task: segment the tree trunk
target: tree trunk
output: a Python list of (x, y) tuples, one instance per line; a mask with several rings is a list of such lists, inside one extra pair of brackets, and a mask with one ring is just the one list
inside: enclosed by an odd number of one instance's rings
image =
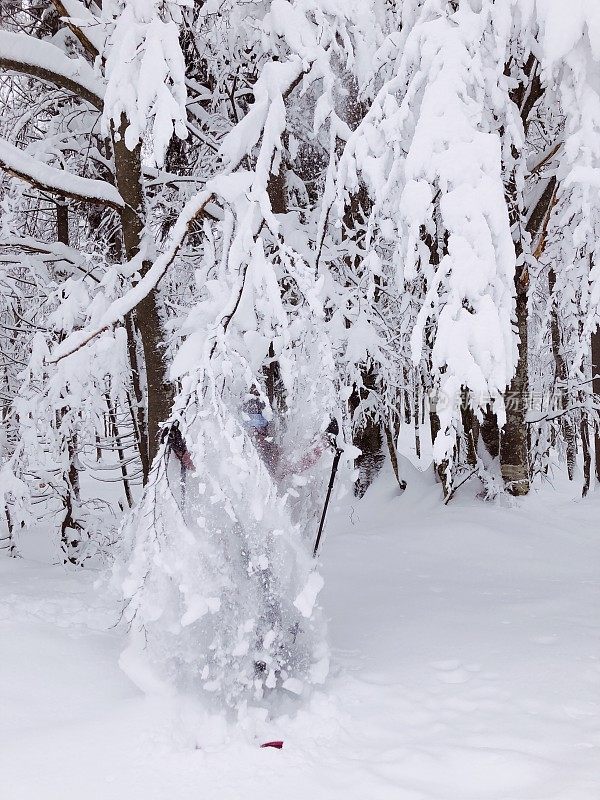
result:
[(108, 391), (105, 394), (105, 400), (107, 405), (109, 422), (112, 436), (115, 442), (116, 450), (119, 461), (125, 496), (130, 509), (133, 505), (133, 500), (128, 475), (124, 450), (121, 443), (121, 439), (118, 426), (116, 410)]
[(462, 394), (461, 413), (461, 417), (466, 446), (467, 463), (472, 468), (477, 467), (477, 445), (479, 429), (478, 422), (469, 401), (469, 389), (463, 388)]
[[(591, 340), (592, 374), (593, 378), (592, 383), (592, 391), (596, 398), (600, 398), (600, 330), (596, 330), (592, 335)], [(598, 425), (595, 426), (595, 457), (594, 462), (596, 478), (600, 482), (600, 429)]]
[(79, 557), (79, 548), (81, 544), (81, 536), (82, 528), (79, 522), (75, 518), (72, 491), (67, 490), (63, 499), (65, 513), (61, 525), (61, 546), (64, 564), (70, 563), (77, 566), (80, 562)]
[(131, 373), (131, 382), (135, 403), (129, 400), (132, 422), (136, 433), (137, 445), (141, 463), (143, 485), (147, 484), (151, 465), (148, 444), (148, 436), (142, 371), (138, 354), (137, 336), (134, 314), (126, 314), (125, 323), (128, 355)]
[[(167, 378), (167, 363), (162, 332), (162, 324), (158, 300), (158, 289), (150, 292), (135, 308), (135, 323), (140, 335), (145, 362), (146, 382), (146, 413), (142, 416), (141, 411), (143, 398), (138, 364), (132, 364), (132, 375), (138, 410), (138, 426), (144, 483), (148, 481), (149, 467), (158, 450), (161, 424), (170, 416), (175, 391)], [(123, 120), (120, 129), (121, 137), (113, 142), (117, 188), (125, 202), (125, 207), (121, 213), (122, 236), (126, 260), (130, 261), (137, 255), (140, 249), (145, 220), (145, 207), (142, 183), (141, 145), (132, 151), (126, 148), (123, 135), (127, 122)], [(135, 358), (135, 343), (132, 326), (128, 331), (129, 355)], [(142, 277), (148, 272), (151, 262), (144, 261), (140, 270)]]
[[(516, 496), (528, 494), (530, 487), (529, 438), (526, 420), (529, 386), (528, 351), (528, 302), (529, 274), (526, 264), (520, 264), (515, 272), (516, 307), (517, 325), (519, 338), (517, 367), (506, 398), (506, 424), (501, 432), (500, 451), (501, 470), (507, 491)], [(537, 237), (538, 241), (534, 255), (538, 260), (543, 253), (546, 241), (546, 232), (551, 210), (556, 198), (557, 182), (554, 176), (549, 182), (527, 220), (526, 229), (532, 238)], [(516, 180), (513, 173), (508, 186), (510, 226), (514, 226), (521, 221), (521, 211), (517, 202)], [(518, 239), (515, 243), (515, 255), (518, 263), (523, 253), (522, 242)], [(533, 81), (531, 92), (542, 90)]]
[(587, 496), (591, 483), (591, 464), (592, 460), (591, 455), (589, 426), (588, 419), (588, 414), (584, 411), (581, 416), (580, 429), (583, 457), (583, 461), (584, 483), (582, 491), (582, 498)]
[(5, 504), (4, 509), (7, 527), (7, 536), (0, 539), (0, 550), (6, 550), (9, 557), (14, 558), (18, 557), (18, 552), (15, 541), (14, 532), (14, 526), (8, 505)]
[(402, 415), (401, 409), (398, 409), (397, 415), (389, 420), (388, 424), (384, 426), (386, 439), (392, 467), (397, 483), (401, 489), (406, 489), (406, 481), (401, 478), (399, 471), (399, 467), (397, 451), (397, 443), (400, 430)]
[[(362, 498), (381, 468), (385, 459), (383, 452), (383, 427), (381, 422), (368, 416), (363, 417), (359, 424), (354, 424), (354, 419), (361, 402), (367, 398), (370, 393), (376, 391), (377, 374), (373, 365), (363, 365), (361, 369), (362, 386), (355, 385), (348, 401), (348, 408), (351, 420), (353, 420), (353, 444), (362, 452), (355, 462), (355, 467), (360, 473), (353, 490), (358, 498)], [(342, 236), (344, 240), (352, 240), (357, 243), (355, 255), (346, 257), (347, 268), (356, 274), (360, 268), (361, 261), (359, 235), (369, 201), (365, 186), (361, 185), (359, 189), (349, 197), (344, 210)]]
[(148, 463), (151, 465), (159, 446), (161, 426), (170, 416), (174, 397), (174, 387), (167, 379), (167, 365), (162, 330), (162, 321), (159, 311), (156, 292), (152, 291), (136, 306), (136, 320), (140, 333), (144, 352), (147, 395), (147, 423), (146, 430), (142, 429), (142, 439), (147, 436)]
[(506, 397), (506, 422), (501, 432), (500, 447), (501, 472), (507, 491), (516, 496), (526, 495), (530, 488), (528, 441), (526, 419), (526, 410), (529, 387), (528, 372), (528, 275), (526, 267), (522, 266), (517, 268), (515, 276), (517, 321), (519, 338), (517, 367)]
[[(68, 468), (64, 476), (65, 492), (62, 500), (65, 511), (61, 526), (61, 544), (63, 555), (63, 563), (78, 564), (82, 527), (76, 518), (77, 508), (80, 497), (79, 475), (75, 462), (77, 450), (77, 438), (75, 432), (67, 435), (65, 444), (68, 458)], [(69, 206), (63, 197), (56, 202), (56, 220), (57, 240), (62, 244), (69, 246)], [(59, 421), (68, 412), (69, 408), (65, 407), (59, 410)]]
[[(500, 456), (501, 472), (507, 491), (515, 496), (526, 495), (530, 488), (529, 445), (526, 416), (529, 387), (528, 354), (528, 296), (529, 278), (527, 265), (516, 266), (515, 277), (517, 327), (519, 338), (517, 367), (506, 398), (506, 422), (500, 434)], [(540, 66), (535, 56), (531, 53), (523, 66), (524, 79), (511, 91), (511, 99), (520, 113), (525, 133), (527, 133), (531, 120), (530, 116), (537, 102), (544, 92), (540, 74)], [(543, 228), (543, 221), (548, 219), (548, 213), (555, 190), (555, 181), (545, 192), (530, 216), (526, 226), (530, 234), (538, 233)], [(523, 213), (520, 203), (515, 171), (508, 178), (506, 190), (511, 228), (516, 229), (523, 221)], [(523, 252), (521, 239), (515, 241), (515, 255), (518, 264)], [(517, 160), (522, 155), (513, 147), (513, 157)]]
[[(434, 471), (437, 480), (441, 483), (445, 500), (449, 497), (452, 489), (448, 479), (448, 470), (449, 462), (447, 458), (439, 462), (434, 461)], [(430, 409), (429, 414), (431, 437), (432, 444), (436, 439), (441, 430), (441, 426), (439, 416), (436, 410), (435, 401), (430, 397)]]
[[(275, 354), (273, 342), (271, 342), (268, 350), (269, 362), (262, 370), (265, 377), (266, 393), (272, 410), (277, 413), (285, 413), (287, 407), (285, 389), (281, 375), (281, 369), (279, 361), (275, 358)], [(284, 214), (287, 210), (285, 171), (284, 163), (282, 163), (277, 174), (271, 175), (268, 183), (267, 190), (273, 214)]]
[[(436, 269), (440, 264), (442, 259), (447, 253), (447, 233), (444, 228), (438, 201), (433, 210), (433, 220), (435, 224), (435, 233), (429, 232), (425, 227), (421, 225), (420, 236), (429, 253), (429, 264)], [(441, 482), (445, 500), (450, 496), (452, 489), (451, 485), (452, 477), (448, 471), (449, 459), (445, 458), (441, 462), (437, 462), (434, 457), (434, 471), (437, 479)], [(437, 388), (429, 386), (429, 410), (429, 416), (432, 446), (435, 446), (436, 439), (441, 430), (440, 419), (436, 409), (437, 398), (432, 390)], [(427, 371), (430, 377), (433, 373), (432, 354), (434, 341), (432, 326), (433, 319), (429, 318), (427, 327), (426, 340), (428, 356)], [(423, 294), (427, 288), (424, 281)]]
[(487, 406), (483, 414), (483, 418), (480, 427), (481, 438), (490, 456), (495, 459), (499, 456), (500, 448), (500, 431), (498, 425), (497, 416), (490, 406)]
[(59, 197), (56, 202), (56, 223), (57, 241), (68, 246), (69, 244), (69, 208), (68, 203), (63, 197)]
[[(420, 398), (419, 387), (415, 380), (414, 403), (414, 411), (413, 415), (414, 419), (414, 428), (415, 452), (417, 459), (421, 459), (421, 440), (420, 431), (421, 417), (419, 403), (420, 405)], [(410, 407), (407, 403), (407, 413), (410, 414)], [(408, 422), (411, 421), (409, 416)]]
[[(556, 282), (556, 276), (554, 270), (550, 268), (548, 276), (548, 282), (551, 304), (551, 316), (550, 320), (552, 348), (555, 365), (555, 386), (558, 390), (558, 408), (563, 411), (567, 408), (569, 401), (567, 382), (568, 378), (568, 370), (563, 352), (557, 306), (553, 296)], [(576, 430), (572, 419), (568, 413), (561, 416), (561, 427), (566, 446), (566, 457), (568, 477), (572, 481), (575, 475), (577, 443)]]
[[(363, 497), (365, 493), (382, 467), (384, 461), (382, 424), (378, 421), (366, 416), (354, 429), (353, 444), (362, 451), (354, 463), (359, 473), (354, 489), (355, 495), (359, 498)], [(357, 410), (362, 400), (366, 399), (367, 394), (375, 389), (376, 375), (373, 370), (364, 370), (363, 375), (363, 388), (355, 388), (348, 402), (351, 419), (354, 419)]]

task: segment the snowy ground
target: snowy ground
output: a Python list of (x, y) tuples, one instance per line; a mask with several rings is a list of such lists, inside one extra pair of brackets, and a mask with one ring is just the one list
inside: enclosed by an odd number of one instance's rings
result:
[[(327, 582), (322, 599), (328, 616), (336, 670), (325, 690), (292, 719), (248, 723), (244, 729), (231, 729), (206, 714), (191, 698), (144, 698), (117, 667), (124, 633), (114, 625), (118, 614), (106, 595), (94, 588), (95, 575), (26, 561), (0, 560), (0, 797), (15, 800), (426, 800), (598, 800), (600, 788), (600, 492), (585, 501), (570, 501), (566, 494), (542, 493), (512, 509), (472, 501), (466, 493), (445, 509), (432, 489), (415, 480), (400, 498), (384, 480), (361, 502), (339, 509), (325, 538), (322, 559)], [(259, 749), (252, 738), (285, 738), (284, 750)]]

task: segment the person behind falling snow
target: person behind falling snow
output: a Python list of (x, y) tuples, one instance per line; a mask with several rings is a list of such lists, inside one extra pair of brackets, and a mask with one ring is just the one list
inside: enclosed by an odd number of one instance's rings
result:
[(251, 397), (244, 404), (242, 412), (242, 421), (248, 433), (262, 460), (273, 479), (277, 482), (289, 475), (302, 473), (316, 463), (326, 450), (335, 448), (336, 439), (339, 429), (337, 421), (333, 418), (325, 432), (312, 444), (299, 461), (292, 463), (286, 460), (282, 450), (276, 443), (272, 430), (272, 426), (263, 414), (264, 403), (257, 397)]

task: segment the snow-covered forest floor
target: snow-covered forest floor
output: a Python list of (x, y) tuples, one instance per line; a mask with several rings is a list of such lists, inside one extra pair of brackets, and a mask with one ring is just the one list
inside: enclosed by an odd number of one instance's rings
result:
[[(414, 475), (404, 496), (397, 496), (390, 481), (380, 480), (362, 501), (346, 500), (335, 509), (324, 542), (322, 560), (326, 583), (321, 598), (328, 619), (335, 671), (325, 687), (292, 716), (267, 723), (249, 715), (244, 725), (227, 726), (190, 697), (144, 697), (118, 667), (126, 635), (117, 623), (119, 609), (96, 572), (45, 565), (33, 559), (0, 559), (0, 749), (1, 796), (10, 800), (255, 800), (555, 800), (596, 800), (600, 795), (600, 580), (599, 492), (584, 501), (573, 500), (574, 490), (542, 491), (512, 506), (478, 503), (464, 489), (447, 508), (440, 505), (439, 491)], [(284, 750), (259, 749), (261, 740), (284, 738)]]

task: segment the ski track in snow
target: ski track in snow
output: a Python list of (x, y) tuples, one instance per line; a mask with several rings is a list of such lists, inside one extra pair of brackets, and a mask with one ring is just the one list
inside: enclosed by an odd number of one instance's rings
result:
[[(582, 502), (544, 494), (528, 498), (515, 509), (460, 498), (442, 509), (436, 491), (415, 479), (401, 498), (384, 481), (370, 490), (365, 500), (337, 509), (323, 543), (322, 564), (326, 582), (320, 598), (329, 618), (335, 670), (327, 685), (293, 716), (270, 722), (250, 719), (235, 728), (203, 710), (198, 701), (180, 697), (143, 697), (117, 667), (125, 632), (117, 626), (118, 608), (90, 571), (72, 571), (28, 561), (0, 560), (0, 797), (9, 800), (302, 800), (596, 800), (600, 795), (600, 668), (599, 493)], [(284, 738), (284, 750), (258, 749), (258, 742)]]

